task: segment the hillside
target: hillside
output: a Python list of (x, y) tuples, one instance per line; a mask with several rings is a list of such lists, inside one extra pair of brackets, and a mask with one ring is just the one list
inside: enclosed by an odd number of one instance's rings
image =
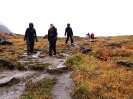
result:
[[(132, 85), (133, 79), (133, 37), (132, 35), (130, 36), (106, 37), (97, 37), (93, 40), (90, 40), (86, 38), (75, 37), (74, 39), (75, 43), (74, 46), (68, 45), (65, 44), (65, 39), (63, 38), (59, 38), (57, 42), (57, 51), (59, 55), (59, 58), (63, 59), (60, 53), (67, 54), (68, 54), (64, 64), (69, 68), (72, 73), (71, 78), (74, 82), (74, 86), (75, 87), (71, 88), (71, 95), (73, 99), (132, 99), (133, 97), (133, 83)], [(23, 36), (21, 35), (16, 35), (7, 39), (12, 42), (13, 42), (13, 45), (9, 46), (5, 45), (0, 45), (0, 58), (2, 59), (6, 59), (12, 62), (16, 62), (21, 59), (24, 52), (25, 54), (26, 50), (25, 49), (26, 45), (24, 41), (23, 40)], [(37, 62), (46, 61), (48, 61), (43, 59), (48, 56), (48, 43), (47, 39), (43, 39), (39, 36), (38, 40), (40, 41), (35, 44), (35, 52), (39, 52), (40, 51), (43, 56), (43, 58), (34, 62), (39, 63)], [(38, 92), (38, 94), (34, 94), (34, 97), (33, 97), (29, 99), (33, 99), (36, 97), (41, 99), (45, 99), (47, 97), (47, 99), (51, 99), (51, 94), (47, 94), (50, 93), (54, 84), (58, 82), (54, 79), (47, 79), (50, 83), (47, 82), (47, 84), (42, 82), (38, 84), (44, 87), (43, 85), (45, 84), (49, 86), (44, 86), (51, 89), (47, 92), (49, 93)], [(33, 94), (31, 90), (35, 90), (39, 87), (36, 85), (29, 84), (26, 90), (26, 95), (28, 95), (24, 97), (29, 97)], [(6, 68), (2, 68), (5, 66), (0, 65), (1, 71), (0, 75), (3, 71), (4, 71), (10, 68), (11, 67), (6, 66)], [(56, 77), (60, 79), (60, 75), (56, 75)], [(20, 69), (24, 68), (22, 65)], [(54, 58), (50, 58), (52, 62), (52, 60)], [(44, 89), (39, 89), (39, 91), (42, 90)], [(42, 96), (45, 97), (45, 98), (41, 98)], [(18, 69), (18, 66), (17, 68), (14, 69)], [(58, 71), (61, 72), (63, 71)], [(28, 99), (30, 98), (25, 98)]]
[(122, 36), (120, 37), (112, 37), (98, 38), (93, 42), (89, 42), (85, 40), (82, 40), (77, 43), (81, 45), (82, 46), (89, 46), (92, 50), (91, 52), (87, 53), (84, 54), (80, 52), (76, 52), (75, 55), (74, 55), (67, 60), (66, 64), (75, 70), (75, 71), (73, 75), (74, 82), (75, 80), (76, 88), (74, 89), (73, 96), (77, 99), (87, 99), (91, 98), (96, 99), (132, 99), (133, 97), (133, 83), (132, 85), (133, 79), (133, 36)]
[(0, 24), (0, 32), (7, 33), (11, 33), (11, 32), (8, 27), (4, 26), (5, 25)]

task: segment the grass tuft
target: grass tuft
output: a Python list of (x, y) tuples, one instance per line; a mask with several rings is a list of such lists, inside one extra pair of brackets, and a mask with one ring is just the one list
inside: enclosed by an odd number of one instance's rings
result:
[(73, 99), (89, 99), (90, 97), (89, 88), (87, 84), (85, 83), (83, 83), (74, 89), (74, 93), (71, 95), (75, 98)]
[(69, 67), (69, 68), (76, 69), (83, 69), (84, 66), (83, 63), (84, 65), (83, 54), (79, 53), (77, 54), (76, 54), (70, 57), (66, 60), (65, 65)]
[(52, 97), (51, 91), (53, 87), (56, 83), (56, 79), (54, 78), (45, 78), (40, 81), (36, 83), (32, 83), (32, 81), (30, 81), (26, 84), (26, 88), (24, 93), (21, 98), (22, 99), (52, 99), (51, 95)]

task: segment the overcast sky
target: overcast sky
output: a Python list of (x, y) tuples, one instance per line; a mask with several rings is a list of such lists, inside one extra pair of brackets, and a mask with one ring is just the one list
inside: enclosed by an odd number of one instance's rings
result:
[(65, 28), (67, 23), (70, 23), (72, 28), (73, 28), (74, 34), (74, 35), (85, 36), (86, 33), (95, 33), (96, 36), (125, 35), (133, 35), (133, 0), (0, 0), (0, 23), (2, 23), (6, 25), (12, 32), (17, 33), (24, 34), (26, 29), (28, 26), (29, 22), (33, 22), (38, 35), (46, 35), (49, 27), (49, 24), (53, 23), (57, 29), (58, 31), (59, 36), (64, 36), (64, 34)]

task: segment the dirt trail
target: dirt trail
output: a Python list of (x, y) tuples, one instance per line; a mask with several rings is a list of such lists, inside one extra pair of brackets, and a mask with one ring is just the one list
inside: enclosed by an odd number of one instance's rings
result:
[[(0, 87), (0, 99), (19, 99), (19, 97), (22, 93), (23, 94), (25, 88), (25, 84), (31, 79), (33, 83), (36, 82), (37, 82), (44, 78), (49, 77), (53, 77), (53, 76), (57, 78), (57, 82), (53, 89), (52, 93), (53, 95), (53, 99), (72, 99), (70, 95), (70, 91), (71, 92), (74, 85), (72, 79), (71, 80), (70, 76), (72, 72), (65, 72), (67, 71), (60, 73), (53, 73), (52, 71), (52, 74), (48, 73), (46, 70), (42, 71), (30, 71), (32, 70), (24, 71), (20, 71), (14, 70), (12, 71), (4, 71), (1, 73), (0, 74), (0, 80), (2, 76), (3, 77), (11, 77), (19, 79), (21, 81), (16, 84), (10, 86), (6, 86)], [(51, 64), (48, 67), (49, 70), (54, 71), (64, 68), (66, 68), (65, 64), (64, 66), (64, 61), (66, 60), (69, 55), (64, 53), (61, 53), (58, 55), (50, 57), (50, 56), (44, 54), (44, 56), (41, 52), (37, 52), (36, 54), (28, 56), (24, 53), (21, 57), (19, 61), (19, 62), (24, 63), (29, 62), (36, 63), (47, 64), (45, 63)]]
[(53, 99), (72, 99), (70, 95), (71, 92), (73, 87), (74, 87), (74, 84), (71, 78), (70, 79), (71, 72), (67, 72), (69, 73), (65, 73), (57, 76), (57, 80), (58, 79), (57, 83), (54, 87), (52, 92), (53, 94)]

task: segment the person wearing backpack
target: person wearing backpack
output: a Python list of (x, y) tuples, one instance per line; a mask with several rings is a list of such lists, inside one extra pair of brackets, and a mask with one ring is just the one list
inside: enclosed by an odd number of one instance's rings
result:
[(52, 23), (51, 25), (50, 23), (50, 27), (48, 31), (48, 35), (49, 47), (49, 56), (57, 55), (56, 54), (56, 48), (57, 34), (57, 30)]
[(73, 32), (72, 28), (71, 28), (69, 23), (68, 23), (66, 28), (65, 31), (65, 37), (67, 34), (67, 38), (65, 43), (67, 44), (67, 43), (70, 37), (71, 41), (71, 44), (73, 44)]
[(27, 28), (25, 33), (24, 40), (25, 41), (26, 40), (27, 49), (27, 53), (28, 55), (33, 54), (34, 45), (35, 39), (37, 43), (38, 42), (35, 28), (34, 29), (34, 24), (33, 23), (29, 23), (29, 28)]
[(91, 33), (91, 39), (94, 39), (94, 33)]

